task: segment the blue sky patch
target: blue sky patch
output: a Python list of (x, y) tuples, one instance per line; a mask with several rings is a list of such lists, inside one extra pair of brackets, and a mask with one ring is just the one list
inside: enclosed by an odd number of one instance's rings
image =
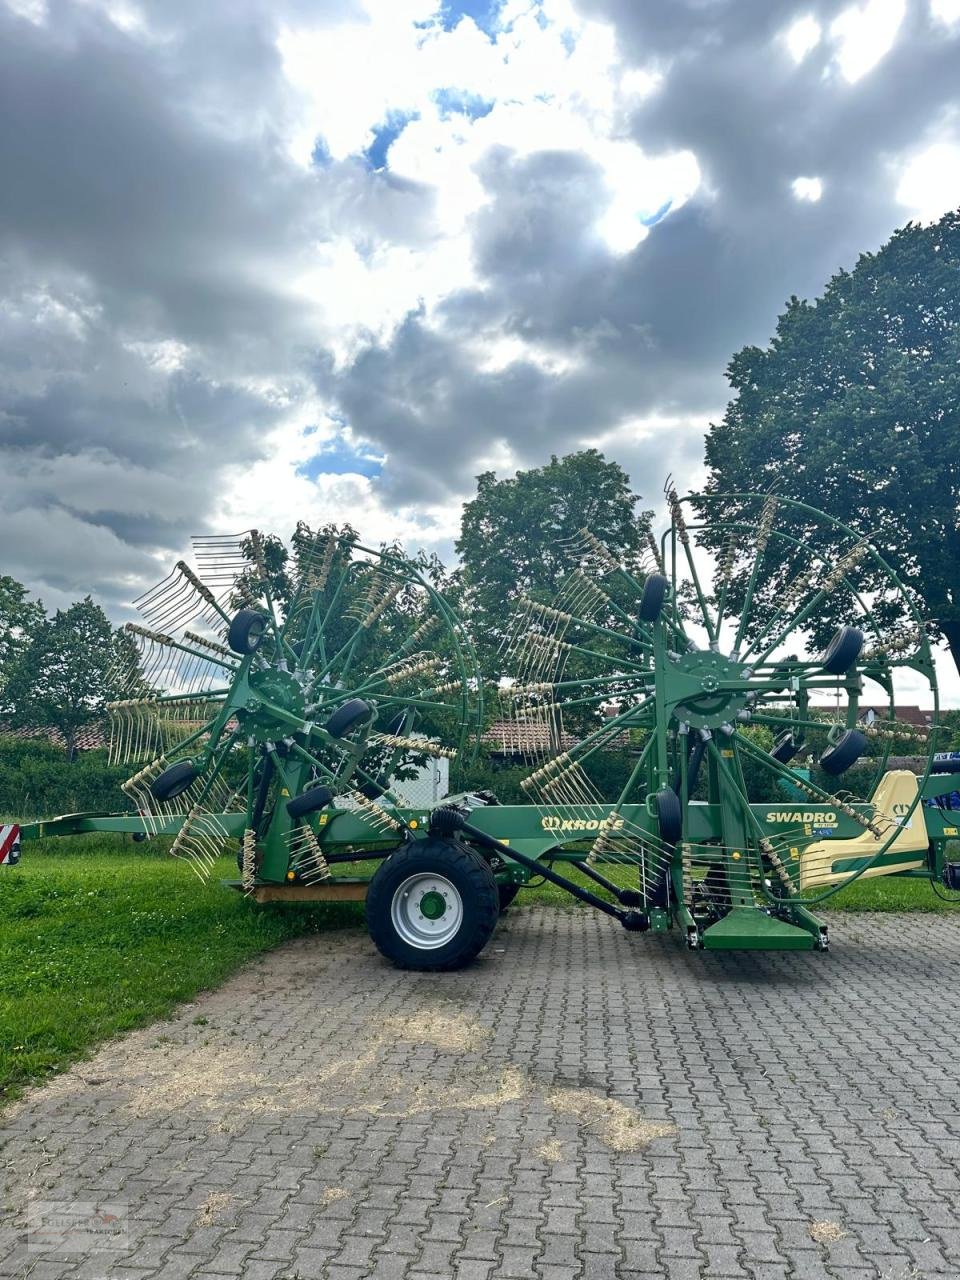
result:
[(370, 169), (377, 170), (385, 168), (387, 163), (387, 153), (390, 146), (400, 135), (410, 121), (419, 118), (419, 113), (399, 110), (391, 110), (384, 121), (373, 128), (373, 140), (362, 154)]
[(370, 454), (363, 446), (356, 448), (351, 445), (341, 436), (334, 436), (319, 451), (296, 468), (296, 474), (314, 482), (322, 474), (359, 474), (373, 479), (382, 473), (384, 458)]
[(656, 225), (665, 217), (672, 207), (672, 199), (668, 199), (663, 205), (652, 214), (640, 219), (641, 223), (646, 227), (652, 227)]
[(477, 119), (487, 115), (493, 108), (495, 102), (461, 89), (449, 87), (432, 91), (431, 96), (437, 107), (441, 118), (445, 119), (454, 114), (461, 114), (471, 119)]
[(328, 167), (333, 161), (326, 143), (323, 137), (318, 136), (315, 140), (311, 156), (311, 162), (314, 167), (323, 169)]
[(503, 0), (442, 0), (439, 11), (441, 24), (445, 30), (453, 30), (462, 18), (467, 17), (471, 18), (479, 29), (483, 31), (492, 39), (498, 30), (500, 12), (503, 6)]

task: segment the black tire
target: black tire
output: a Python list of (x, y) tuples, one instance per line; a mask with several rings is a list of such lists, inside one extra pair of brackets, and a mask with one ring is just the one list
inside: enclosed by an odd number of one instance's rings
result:
[[(498, 886), (489, 865), (471, 849), (447, 839), (430, 837), (401, 847), (376, 869), (366, 897), (366, 916), (369, 935), (381, 954), (399, 968), (429, 971), (460, 969), (473, 961), (489, 940), (500, 913)], [(421, 878), (421, 884), (446, 883), (454, 893), (443, 893), (447, 899), (435, 935), (413, 936), (408, 926), (405, 935), (398, 931), (397, 919), (409, 921), (414, 930), (418, 927), (413, 915), (434, 891), (428, 888), (416, 902), (412, 896), (419, 891), (414, 878)], [(450, 937), (443, 933), (442, 916), (451, 910)]]
[(864, 735), (856, 729), (849, 729), (840, 738), (821, 755), (819, 762), (820, 768), (829, 775), (837, 776), (843, 773), (855, 763), (867, 747), (867, 741)]
[(830, 674), (837, 675), (845, 674), (854, 664), (862, 651), (864, 641), (863, 632), (856, 627), (844, 626), (837, 631), (824, 653), (822, 659), (823, 670)]
[(358, 726), (371, 720), (374, 714), (373, 708), (362, 699), (355, 698), (349, 700), (334, 711), (324, 726), (327, 733), (336, 738), (342, 737)]
[(235, 615), (230, 624), (227, 638), (230, 649), (242, 656), (246, 656), (253, 652), (260, 646), (266, 634), (267, 618), (262, 612), (251, 608), (243, 608)]
[(660, 838), (663, 843), (672, 847), (680, 839), (682, 832), (682, 813), (679, 797), (671, 788), (664, 788), (655, 794), (655, 804)]
[(144, 831), (132, 832), (132, 841), (135, 843), (141, 843), (147, 841), (147, 833)]
[(659, 617), (669, 588), (669, 581), (665, 576), (658, 574), (649, 575), (644, 584), (639, 607), (639, 618), (645, 622), (653, 622)]
[(159, 775), (150, 786), (151, 793), (155, 799), (161, 802), (165, 802), (182, 795), (199, 776), (199, 771), (192, 761), (180, 761), (170, 766)]
[(514, 882), (498, 883), (499, 908), (501, 915), (507, 910), (516, 898), (521, 886)]
[(769, 754), (775, 760), (782, 764), (788, 764), (797, 754), (800, 749), (800, 744), (796, 740), (792, 731), (786, 730), (777, 737)]
[(286, 805), (287, 812), (291, 817), (296, 819), (321, 810), (331, 804), (334, 798), (334, 792), (327, 786), (315, 786), (288, 801)]

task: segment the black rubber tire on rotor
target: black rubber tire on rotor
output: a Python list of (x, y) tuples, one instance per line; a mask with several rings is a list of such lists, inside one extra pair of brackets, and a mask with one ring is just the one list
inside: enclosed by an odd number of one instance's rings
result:
[(229, 627), (227, 640), (229, 648), (238, 655), (247, 656), (255, 651), (261, 644), (266, 634), (267, 618), (261, 611), (251, 608), (243, 608), (233, 618)]
[(639, 607), (639, 619), (644, 622), (653, 622), (659, 617), (669, 588), (669, 580), (661, 574), (653, 574), (648, 576), (644, 584)]
[(157, 777), (150, 786), (151, 793), (156, 800), (162, 803), (173, 799), (184, 793), (200, 775), (193, 761), (186, 760), (173, 763)]
[[(500, 912), (498, 887), (490, 866), (472, 849), (448, 839), (431, 837), (409, 843), (397, 850), (379, 866), (372, 879), (366, 896), (365, 911), (369, 935), (381, 954), (399, 968), (426, 971), (443, 971), (461, 968), (472, 962), (488, 942), (495, 928)], [(406, 879), (418, 873), (442, 875), (457, 888), (462, 902), (463, 920), (457, 934), (442, 946), (433, 949), (417, 948), (398, 935), (392, 922), (391, 909), (394, 896)]]
[(800, 749), (800, 744), (796, 740), (792, 731), (786, 730), (778, 736), (769, 754), (771, 758), (782, 764), (788, 764), (797, 754)]
[(867, 740), (861, 732), (855, 729), (849, 729), (840, 738), (821, 755), (819, 762), (820, 768), (830, 776), (837, 776), (849, 769), (866, 750)]
[(498, 883), (499, 910), (501, 915), (507, 910), (516, 898), (521, 886), (514, 882)]
[(666, 845), (673, 847), (680, 838), (682, 833), (682, 812), (679, 797), (671, 788), (663, 788), (655, 794), (655, 803), (660, 840)]
[(334, 798), (334, 793), (329, 787), (320, 785), (313, 787), (290, 799), (285, 806), (289, 816), (296, 819), (321, 810), (331, 804)]
[(373, 708), (363, 700), (358, 698), (354, 698), (349, 700), (336, 709), (329, 718), (324, 726), (325, 731), (333, 737), (340, 738), (344, 736), (353, 729), (371, 720), (374, 714)]
[(824, 671), (833, 675), (845, 674), (856, 662), (863, 648), (864, 633), (856, 627), (844, 626), (837, 631), (823, 655), (822, 664)]

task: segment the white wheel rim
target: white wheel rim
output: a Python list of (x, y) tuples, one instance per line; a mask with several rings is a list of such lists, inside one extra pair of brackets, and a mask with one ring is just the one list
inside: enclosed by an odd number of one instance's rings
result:
[[(449, 879), (435, 873), (419, 873), (406, 878), (395, 891), (391, 906), (391, 921), (398, 936), (406, 943), (418, 949), (432, 950), (443, 946), (456, 936), (463, 922), (463, 903), (459, 891)], [(430, 913), (435, 909), (440, 898), (444, 902), (442, 914), (432, 917)]]

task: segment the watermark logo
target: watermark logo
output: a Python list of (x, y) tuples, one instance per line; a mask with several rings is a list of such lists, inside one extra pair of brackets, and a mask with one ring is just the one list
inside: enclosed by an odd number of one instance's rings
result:
[(28, 1205), (26, 1241), (28, 1253), (52, 1252), (88, 1254), (98, 1252), (120, 1251), (129, 1248), (129, 1205), (120, 1201), (103, 1202), (72, 1200), (37, 1200)]

